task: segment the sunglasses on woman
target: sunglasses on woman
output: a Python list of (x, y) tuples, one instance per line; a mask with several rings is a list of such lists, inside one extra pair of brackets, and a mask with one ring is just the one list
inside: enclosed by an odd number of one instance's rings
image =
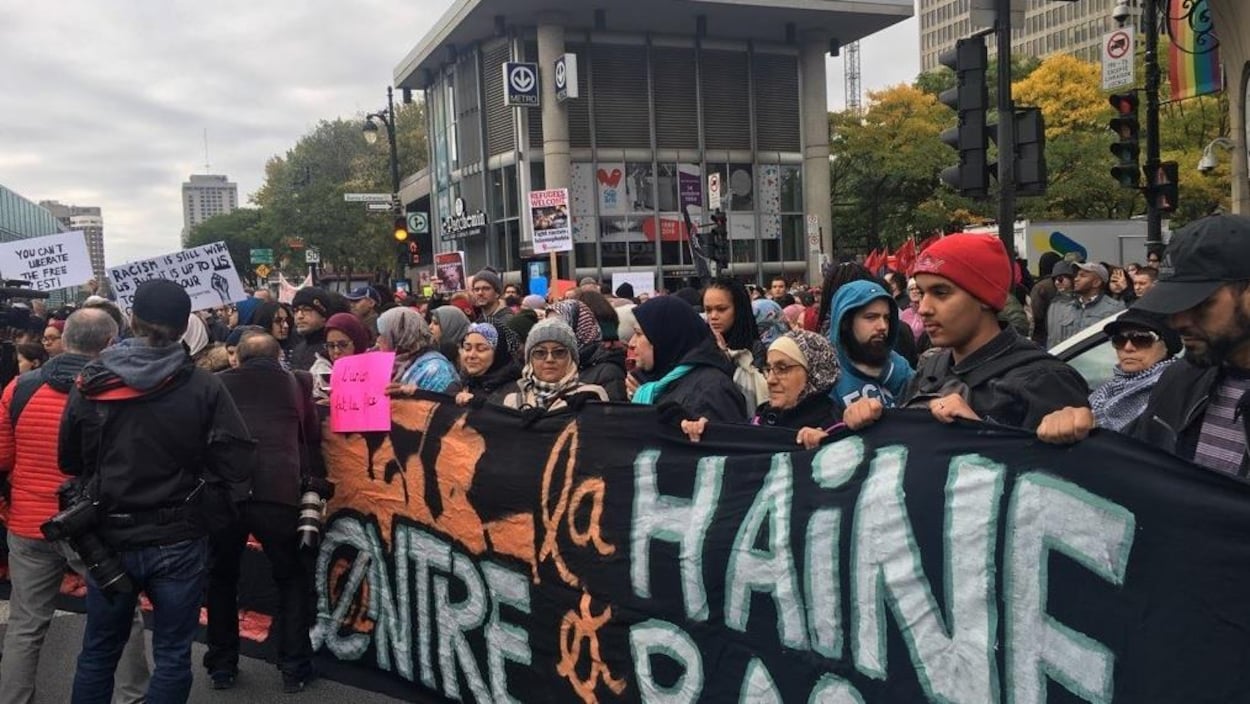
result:
[(1112, 335), (1111, 340), (1113, 346), (1117, 349), (1121, 349), (1131, 342), (1136, 349), (1142, 349), (1151, 346), (1162, 338), (1158, 333), (1151, 331), (1124, 331)]
[(550, 358), (557, 361), (566, 360), (569, 356), (569, 349), (562, 347), (550, 348), (552, 349), (538, 348), (534, 349), (530, 354), (530, 358), (535, 360), (544, 361)]

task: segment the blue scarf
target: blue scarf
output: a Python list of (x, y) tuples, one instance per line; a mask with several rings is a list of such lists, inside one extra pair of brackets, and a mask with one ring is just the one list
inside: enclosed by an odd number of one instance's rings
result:
[(635, 391), (632, 402), (636, 404), (647, 405), (653, 405), (655, 400), (659, 398), (670, 384), (681, 378), (694, 369), (694, 365), (680, 364), (659, 380), (644, 384)]

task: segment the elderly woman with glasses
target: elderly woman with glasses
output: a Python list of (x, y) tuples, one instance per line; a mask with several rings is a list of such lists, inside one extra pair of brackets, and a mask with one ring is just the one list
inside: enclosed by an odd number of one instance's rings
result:
[[(768, 348), (765, 372), (769, 397), (756, 411), (751, 424), (796, 429), (796, 443), (810, 449), (820, 444), (839, 420), (840, 413), (829, 392), (837, 382), (840, 369), (836, 353), (829, 341), (822, 335), (807, 331), (791, 331), (775, 340)], [(707, 418), (682, 421), (681, 428), (693, 442), (698, 442), (706, 426)]]
[(569, 406), (573, 399), (579, 396), (591, 401), (608, 401), (607, 392), (600, 386), (582, 383), (578, 375), (578, 341), (572, 328), (558, 316), (552, 316), (541, 321), (532, 328), (526, 340), (524, 352), (526, 363), (522, 370), (520, 379), (500, 391), (501, 403), (506, 407), (523, 410), (536, 408), (548, 411), (558, 410)]
[(1165, 369), (1174, 361), (1182, 346), (1179, 335), (1167, 326), (1164, 317), (1131, 309), (1118, 318), (1106, 324), (1102, 330), (1110, 337), (1118, 362), (1113, 371), (1114, 377), (1095, 389), (1088, 399), (1098, 427), (1121, 431), (1143, 413), (1152, 390)]

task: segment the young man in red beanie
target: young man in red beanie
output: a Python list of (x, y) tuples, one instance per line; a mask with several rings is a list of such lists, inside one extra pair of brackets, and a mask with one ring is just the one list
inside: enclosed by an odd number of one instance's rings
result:
[[(992, 235), (961, 234), (944, 238), (924, 250), (915, 265), (914, 276), (922, 295), (918, 310), (933, 345), (944, 349), (922, 361), (900, 405), (912, 408), (927, 407), (938, 420), (951, 423), (957, 418), (981, 420), (1033, 430), (1049, 412), (1069, 406), (1088, 406), (1089, 388), (1077, 372), (1010, 328), (1000, 327), (997, 316), (1005, 305), (1012, 280), (1012, 265), (1000, 240)], [(865, 398), (847, 407), (843, 420), (854, 430), (880, 419), (883, 409), (881, 402)]]

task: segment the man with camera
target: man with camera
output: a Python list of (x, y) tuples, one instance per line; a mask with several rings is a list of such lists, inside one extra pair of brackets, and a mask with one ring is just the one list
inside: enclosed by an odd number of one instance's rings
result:
[(209, 529), (232, 521), (236, 504), (248, 498), (253, 442), (232, 399), (216, 376), (196, 367), (179, 341), (186, 328), (192, 304), (186, 292), (174, 282), (159, 279), (142, 282), (133, 297), (131, 326), (135, 336), (109, 348), (83, 369), (61, 421), (58, 453), (63, 471), (80, 477), (79, 492), (70, 506), (41, 527), (48, 539), (67, 538), (89, 566), (86, 628), (73, 687), (73, 703), (108, 702), (113, 690), (113, 675), (126, 641), (139, 590), (146, 593), (152, 604), (154, 669), (146, 696), (150, 702), (186, 702), (193, 681), (190, 658), (207, 571)]
[(215, 690), (232, 688), (238, 673), (239, 633), (237, 592), (241, 558), (249, 533), (259, 539), (270, 564), (278, 595), (278, 609), (271, 630), (285, 693), (300, 693), (314, 676), (309, 632), (315, 614), (308, 569), (302, 557), (313, 555), (318, 544), (322, 507), (332, 493), (321, 458), (319, 425), (309, 389), (281, 366), (279, 342), (264, 331), (243, 334), (236, 351), (239, 367), (220, 373), (221, 380), (236, 404), (251, 434), (257, 440), (251, 498), (240, 506), (240, 519), (210, 535), (210, 567), (208, 589), (207, 652), (202, 660)]
[[(25, 704), (34, 701), (40, 651), (54, 614), (55, 602), (68, 567), (83, 576), (87, 569), (77, 554), (64, 543), (45, 540), (39, 526), (59, 511), (57, 492), (67, 478), (56, 462), (59, 424), (72, 384), (85, 365), (103, 351), (117, 335), (117, 324), (103, 310), (77, 310), (65, 321), (62, 339), (64, 352), (9, 384), (0, 398), (0, 472), (11, 476), (11, 508), (7, 529), (11, 589), (9, 619), (0, 667), (0, 704)], [(143, 702), (149, 676), (142, 618), (135, 609), (132, 625), (120, 664), (115, 702)]]

